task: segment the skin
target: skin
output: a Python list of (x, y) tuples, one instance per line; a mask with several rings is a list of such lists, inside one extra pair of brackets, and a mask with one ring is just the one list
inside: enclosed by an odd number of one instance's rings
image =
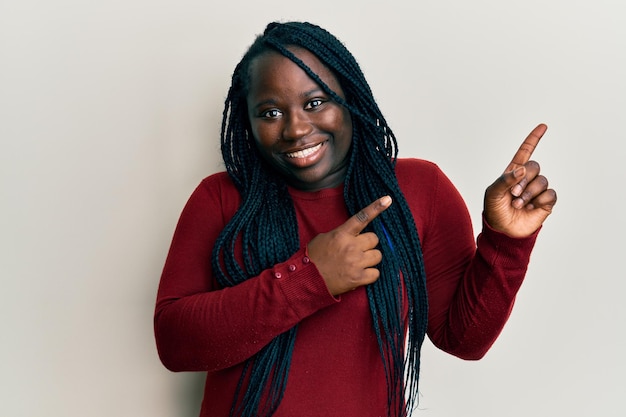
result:
[(546, 177), (540, 174), (540, 165), (535, 161), (531, 161), (530, 158), (547, 129), (546, 124), (539, 124), (530, 133), (523, 142), (502, 175), (492, 184), (486, 190), (484, 202), (484, 212), (487, 223), (493, 228), (512, 237), (521, 238), (529, 236), (537, 230), (551, 213), (557, 200), (557, 195), (555, 190), (548, 188), (548, 181)]
[[(251, 85), (247, 98), (248, 114), (255, 142), (264, 159), (287, 179), (290, 185), (303, 190), (312, 191), (340, 185), (345, 177), (352, 133), (352, 124), (349, 112), (334, 101), (293, 62), (277, 53), (269, 52), (256, 58), (250, 68)], [(545, 124), (540, 124), (526, 137), (502, 175), (486, 189), (484, 200), (484, 213), (487, 223), (496, 230), (516, 238), (527, 237), (534, 233), (551, 213), (557, 199), (556, 192), (548, 187), (548, 181), (540, 172), (539, 164), (529, 159), (547, 128)], [(391, 197), (385, 196), (371, 203), (334, 230), (317, 236), (308, 243), (308, 253), (325, 281), (330, 293), (335, 296), (375, 282), (380, 275), (377, 265), (382, 261), (382, 253), (377, 249), (378, 237), (372, 232), (362, 233), (366, 226), (391, 205)], [(312, 53), (299, 48), (289, 48), (343, 98), (343, 91), (336, 78)], [(321, 144), (310, 156), (301, 153)]]
[[(290, 60), (277, 52), (267, 52), (254, 59), (250, 67), (250, 86), (246, 99), (251, 130), (258, 149), (265, 160), (286, 178), (289, 184), (296, 188), (311, 191), (338, 186), (344, 181), (352, 139), (352, 123), (349, 111), (334, 101), (298, 66)], [(312, 53), (300, 48), (290, 49), (343, 99), (344, 94), (337, 79)]]

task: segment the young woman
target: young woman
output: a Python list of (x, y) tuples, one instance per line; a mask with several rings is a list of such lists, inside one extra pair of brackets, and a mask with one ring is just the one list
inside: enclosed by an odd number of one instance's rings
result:
[(503, 174), (486, 189), (482, 232), (475, 243), (469, 215), (460, 194), (435, 164), (420, 159), (398, 159), (395, 136), (385, 120), (355, 59), (339, 40), (320, 27), (305, 22), (270, 23), (235, 68), (224, 112), (221, 140), (226, 171), (209, 176), (196, 188), (181, 215), (162, 275), (155, 313), (155, 332), (160, 358), (169, 370), (208, 372), (201, 416), (407, 416), (416, 404), (421, 345), (426, 334), (438, 348), (464, 359), (479, 359), (490, 348), (507, 320), (525, 272), (538, 231), (556, 203), (556, 195), (530, 157), (546, 127), (540, 124), (526, 139)]

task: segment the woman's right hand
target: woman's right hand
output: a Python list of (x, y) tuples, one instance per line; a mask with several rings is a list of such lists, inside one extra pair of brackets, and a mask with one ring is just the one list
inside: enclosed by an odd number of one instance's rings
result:
[(375, 201), (361, 210), (337, 228), (329, 232), (320, 234), (310, 241), (308, 245), (308, 256), (314, 263), (325, 281), (329, 291), (334, 296), (339, 295), (376, 281), (380, 274), (376, 267), (382, 260), (382, 253), (376, 248), (379, 242), (378, 236), (374, 232), (361, 233), (369, 223), (390, 206), (392, 201), (388, 195)]

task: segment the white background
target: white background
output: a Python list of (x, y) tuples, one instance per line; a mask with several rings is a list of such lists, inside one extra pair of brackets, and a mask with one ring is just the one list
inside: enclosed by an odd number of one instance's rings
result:
[(152, 312), (160, 273), (180, 209), (201, 178), (222, 168), (218, 151), (221, 114), (231, 72), (249, 44), (270, 20), (310, 20), (327, 28), (345, 42), (362, 65), (380, 105), (399, 139), (401, 155), (431, 159), (442, 167), (465, 197), (475, 222), (479, 226), (483, 190), (504, 169), (523, 137), (540, 121), (550, 128), (534, 155), (560, 196), (558, 205), (542, 231), (514, 312), (501, 337), (482, 361), (465, 362), (424, 346), (419, 416), (624, 416), (626, 329), (623, 195), (626, 98), (626, 6), (618, 0), (434, 1), (253, 1), (131, 0), (87, 1), (1, 0), (0, 9), (0, 416), (193, 417), (199, 408), (202, 374), (170, 374), (159, 362), (152, 337)]

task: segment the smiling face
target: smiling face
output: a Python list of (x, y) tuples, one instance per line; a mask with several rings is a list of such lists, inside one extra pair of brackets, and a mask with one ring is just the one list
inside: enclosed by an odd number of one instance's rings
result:
[[(338, 186), (344, 181), (352, 138), (352, 121), (348, 110), (336, 102), (296, 64), (286, 57), (276, 52), (266, 52), (254, 59), (249, 70), (249, 87), (247, 98), (248, 115), (254, 139), (263, 158), (286, 179), (289, 184), (299, 189), (311, 191)], [(343, 92), (336, 77), (312, 53), (300, 48), (290, 48), (291, 52), (299, 58), (335, 92), (344, 99)]]

